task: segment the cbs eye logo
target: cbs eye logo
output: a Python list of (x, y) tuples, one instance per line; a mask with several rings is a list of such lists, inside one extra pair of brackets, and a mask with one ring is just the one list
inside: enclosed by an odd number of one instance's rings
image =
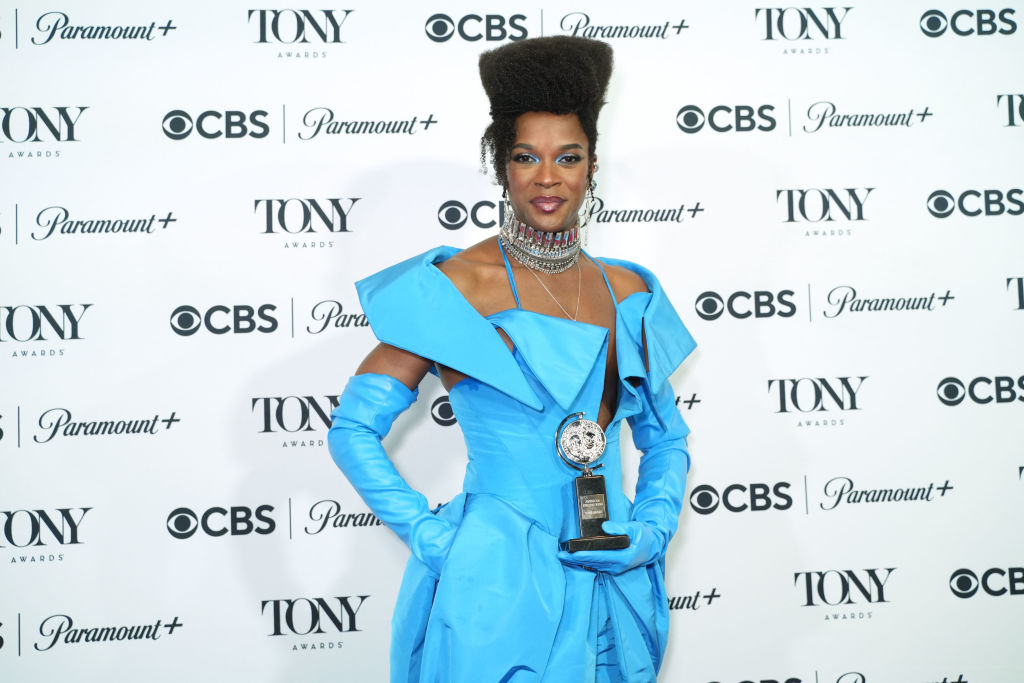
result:
[(181, 110), (175, 110), (168, 113), (164, 118), (162, 123), (165, 134), (173, 140), (179, 140), (183, 139), (189, 135), (193, 128), (193, 121), (189, 114)]
[(966, 396), (966, 390), (963, 382), (954, 377), (948, 377), (941, 380), (937, 388), (937, 394), (940, 401), (947, 406), (954, 406), (960, 404)]
[(944, 218), (950, 216), (955, 209), (955, 201), (953, 197), (948, 191), (938, 190), (929, 195), (926, 205), (929, 211), (932, 215), (938, 218)]
[(438, 425), (445, 426), (449, 426), (454, 425), (457, 421), (447, 394), (436, 399), (431, 406), (431, 416)]
[(451, 200), (441, 205), (438, 212), (438, 220), (443, 227), (450, 230), (454, 230), (463, 227), (469, 218), (469, 214), (463, 204), (455, 200)]
[(971, 597), (976, 594), (980, 586), (980, 583), (976, 574), (968, 569), (959, 569), (953, 573), (950, 579), (950, 589), (956, 596), (965, 599)]

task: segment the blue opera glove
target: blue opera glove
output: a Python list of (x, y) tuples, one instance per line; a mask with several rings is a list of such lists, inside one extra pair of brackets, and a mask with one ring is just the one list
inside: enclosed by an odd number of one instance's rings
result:
[(582, 566), (595, 570), (618, 575), (633, 568), (655, 562), (663, 556), (667, 542), (658, 529), (646, 523), (637, 521), (623, 522), (605, 521), (602, 526), (604, 533), (611, 535), (623, 534), (629, 536), (630, 544), (627, 548), (615, 550), (579, 551), (572, 553), (563, 550), (558, 553), (559, 560), (564, 564)]
[(678, 519), (682, 508), (685, 485), (690, 460), (685, 439), (689, 429), (676, 408), (674, 392), (667, 380), (655, 396), (644, 385), (643, 400), (644, 408), (638, 415), (628, 418), (632, 430), (634, 444), (642, 453), (631, 520), (625, 523), (609, 521), (601, 527), (606, 534), (624, 534), (630, 537), (630, 547), (620, 550), (560, 552), (559, 559), (565, 564), (579, 565), (614, 574), (662, 560), (669, 542), (678, 528)]
[(457, 530), (457, 526), (431, 513), (427, 500), (423, 495), (412, 489), (397, 471), (384, 450), (381, 441), (389, 432), (395, 418), (416, 400), (419, 390), (410, 390), (395, 378), (380, 374), (360, 374), (350, 378), (332, 414), (333, 423), (328, 435), (329, 450), (335, 462), (373, 513), (405, 542), (413, 554), (438, 576)]

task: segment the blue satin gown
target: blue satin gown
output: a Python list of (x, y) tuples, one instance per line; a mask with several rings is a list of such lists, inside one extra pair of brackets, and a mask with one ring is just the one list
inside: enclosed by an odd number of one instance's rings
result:
[[(391, 683), (557, 683), (654, 682), (667, 643), (668, 613), (662, 561), (614, 575), (561, 564), (556, 556), (559, 542), (580, 535), (572, 481), (580, 474), (561, 461), (555, 449), (555, 432), (566, 415), (580, 411), (596, 422), (604, 384), (609, 335), (606, 328), (523, 310), (508, 270), (518, 307), (482, 317), (435, 265), (459, 251), (441, 246), (356, 283), (363, 309), (378, 339), (468, 375), (450, 390), (450, 402), (464, 435), (468, 457), (463, 492), (438, 512), (459, 527), (439, 577), (412, 555), (405, 573), (392, 622)], [(620, 426), (622, 419), (654, 421), (667, 439), (684, 445), (687, 429), (672, 401), (656, 400), (671, 390), (667, 377), (696, 346), (652, 273), (626, 261), (604, 260), (639, 273), (649, 288), (616, 304), (616, 354), (619, 376), (618, 405), (606, 433), (608, 446), (602, 458), (610, 520), (629, 521), (632, 504), (621, 489)], [(504, 330), (515, 346), (512, 353), (496, 329)], [(643, 356), (643, 334), (647, 345), (647, 364)]]

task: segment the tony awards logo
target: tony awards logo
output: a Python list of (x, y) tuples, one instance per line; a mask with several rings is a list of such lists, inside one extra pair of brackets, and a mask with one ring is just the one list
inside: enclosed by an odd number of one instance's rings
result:
[[(625, 535), (608, 535), (603, 532), (602, 525), (608, 518), (605, 481), (603, 475), (594, 475), (590, 465), (598, 460), (603, 454), (606, 444), (605, 434), (598, 424), (583, 417), (584, 413), (578, 412), (570, 415), (563, 420), (556, 433), (556, 449), (560, 457), (574, 469), (582, 471), (582, 475), (575, 479), (575, 486), (580, 528), (580, 537), (564, 542), (562, 546), (571, 553), (583, 550), (601, 550), (622, 549), (629, 546), (629, 537)], [(603, 466), (597, 464), (593, 469)]]

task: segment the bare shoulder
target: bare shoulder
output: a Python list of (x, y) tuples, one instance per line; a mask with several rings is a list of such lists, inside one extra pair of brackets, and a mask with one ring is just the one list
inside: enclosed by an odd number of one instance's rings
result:
[(438, 269), (447, 276), (468, 302), (482, 315), (488, 315), (515, 305), (508, 283), (503, 261), (497, 246), (496, 238), (490, 238), (463, 250), (445, 261), (437, 264)]
[(640, 292), (648, 292), (649, 290), (645, 282), (638, 274), (633, 271), (621, 266), (609, 264), (602, 262), (602, 266), (606, 274), (618, 301), (621, 301), (632, 294)]

